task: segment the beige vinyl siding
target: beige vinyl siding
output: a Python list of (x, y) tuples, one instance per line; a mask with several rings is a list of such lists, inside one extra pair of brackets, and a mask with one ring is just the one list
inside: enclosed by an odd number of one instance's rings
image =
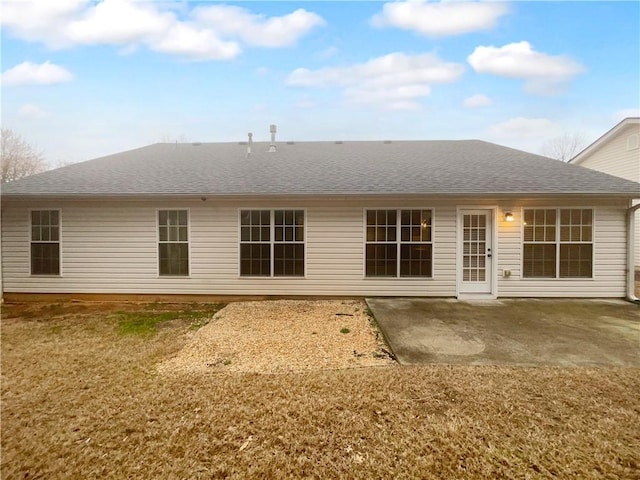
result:
[[(522, 208), (517, 205), (512, 208), (503, 208), (498, 210), (497, 227), (496, 252), (498, 275), (498, 294), (502, 295), (503, 282), (507, 282), (505, 286), (511, 284), (520, 279), (521, 275), (522, 237)], [(514, 222), (509, 222), (504, 221), (504, 214), (510, 211), (514, 216)], [(503, 274), (503, 270), (508, 270), (512, 273), (509, 279), (504, 279)]]
[[(640, 182), (640, 148), (629, 148), (629, 144), (636, 144), (631, 136), (635, 135), (640, 140), (640, 124), (631, 124), (621, 130), (613, 137), (592, 153), (581, 160), (577, 165), (620, 177), (631, 181)], [(636, 227), (635, 231), (634, 262), (637, 269), (640, 269), (640, 212), (636, 211), (635, 218)], [(634, 204), (640, 203), (640, 201), (635, 201)]]
[[(636, 266), (636, 270), (640, 270), (640, 209), (637, 209), (634, 215), (635, 224), (635, 228), (634, 259), (634, 265)], [(633, 204), (636, 205), (640, 203), (640, 201), (634, 201)]]
[[(634, 263), (636, 270), (640, 270), (640, 209), (637, 209), (634, 215), (635, 225), (635, 232), (634, 236), (635, 240), (634, 247)], [(640, 200), (635, 200), (632, 202), (635, 206), (640, 203)]]
[[(6, 292), (56, 293), (118, 293), (258, 295), (456, 296), (456, 207), (489, 208), (497, 205), (497, 233), (495, 253), (499, 270), (508, 269), (513, 273), (510, 279), (498, 277), (497, 296), (581, 296), (624, 297), (625, 266), (624, 201), (607, 201), (595, 209), (595, 278), (591, 280), (532, 281), (520, 279), (521, 259), (521, 207), (533, 203), (514, 200), (490, 200), (478, 202), (462, 199), (443, 200), (419, 198), (410, 200), (394, 199), (375, 202), (355, 199), (317, 200), (233, 200), (85, 201), (50, 201), (26, 205), (19, 202), (4, 202), (2, 208), (2, 252), (3, 286)], [(433, 236), (433, 278), (364, 278), (364, 211), (368, 208), (430, 208), (434, 211)], [(239, 214), (240, 208), (303, 208), (306, 215), (306, 260), (305, 277), (252, 278), (239, 276), (238, 254)], [(157, 241), (157, 209), (188, 208), (190, 218), (190, 275), (186, 277), (162, 277), (158, 276)], [(58, 277), (36, 277), (29, 274), (29, 208), (61, 208), (61, 240), (62, 274)], [(516, 222), (504, 222), (502, 214), (508, 210), (515, 214)], [(544, 205), (563, 206), (561, 201), (544, 200)]]
[[(62, 276), (45, 278), (31, 276), (29, 270), (29, 230), (28, 207), (4, 207), (3, 244), (3, 266), (6, 292), (59, 293), (135, 293), (301, 295), (427, 295), (450, 296), (455, 295), (455, 271), (445, 264), (455, 259), (454, 208), (444, 207), (435, 213), (434, 279), (365, 279), (363, 267), (364, 245), (363, 206), (314, 206), (280, 203), (268, 204), (262, 201), (222, 206), (215, 202), (203, 202), (198, 200), (154, 203), (129, 202), (56, 202), (54, 207), (62, 209)], [(251, 278), (238, 276), (238, 209), (256, 207), (264, 208), (293, 207), (306, 210), (306, 277)], [(190, 212), (190, 277), (159, 277), (158, 272), (156, 215), (159, 208), (188, 208)]]
[(621, 130), (613, 137), (589, 155), (584, 157), (581, 161), (575, 163), (577, 165), (620, 177), (631, 181), (640, 182), (640, 148), (628, 148), (632, 135), (640, 136), (640, 124), (632, 124)]
[[(626, 285), (626, 252), (625, 207), (582, 205), (573, 206), (594, 209), (594, 230), (593, 279), (538, 279), (522, 278), (522, 207), (515, 210), (515, 222), (499, 222), (498, 265), (498, 297), (624, 297)], [(558, 207), (569, 206), (561, 202), (551, 203), (546, 202), (537, 204), (541, 207)], [(511, 270), (511, 276), (507, 279), (503, 275), (503, 270)]]

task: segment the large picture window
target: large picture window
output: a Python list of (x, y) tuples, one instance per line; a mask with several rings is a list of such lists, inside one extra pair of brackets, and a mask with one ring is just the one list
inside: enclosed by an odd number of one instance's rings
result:
[(432, 211), (423, 209), (412, 209), (392, 210), (366, 210), (366, 219), (365, 276), (370, 277), (432, 277)]
[(593, 209), (566, 208), (562, 209), (524, 209), (523, 278), (592, 278), (593, 266)]
[(162, 276), (189, 276), (189, 253), (188, 210), (158, 210), (158, 230), (159, 274)]
[(57, 210), (33, 210), (31, 214), (31, 275), (60, 275), (60, 212)]
[(304, 210), (240, 210), (240, 276), (304, 276), (305, 240), (305, 217)]

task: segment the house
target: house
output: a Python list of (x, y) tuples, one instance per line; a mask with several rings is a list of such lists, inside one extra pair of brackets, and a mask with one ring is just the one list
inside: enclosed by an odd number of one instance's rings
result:
[(2, 282), (5, 296), (29, 293), (108, 294), (155, 294), (386, 296), (428, 296), (470, 298), (523, 297), (621, 297), (628, 296), (626, 218), (632, 199), (640, 197), (640, 184), (581, 167), (486, 142), (474, 140), (454, 141), (273, 142), (156, 144), (65, 167), (5, 184), (2, 190)]
[[(615, 126), (573, 158), (569, 163), (582, 166), (630, 180), (636, 182), (640, 182), (640, 118), (626, 118)], [(635, 229), (634, 262), (637, 276), (640, 276), (640, 213), (635, 213)], [(633, 205), (640, 203), (637, 199)]]

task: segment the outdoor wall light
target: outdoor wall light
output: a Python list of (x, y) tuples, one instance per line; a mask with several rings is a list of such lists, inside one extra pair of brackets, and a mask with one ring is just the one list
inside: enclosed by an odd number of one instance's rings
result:
[(514, 221), (514, 217), (513, 213), (509, 212), (506, 212), (504, 215), (504, 220), (507, 222), (512, 222)]

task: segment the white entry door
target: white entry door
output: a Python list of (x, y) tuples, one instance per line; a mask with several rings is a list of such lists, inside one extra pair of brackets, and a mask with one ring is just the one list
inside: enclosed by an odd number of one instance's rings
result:
[(493, 286), (493, 273), (492, 210), (487, 209), (459, 210), (458, 228), (458, 290), (460, 294), (491, 294)]

